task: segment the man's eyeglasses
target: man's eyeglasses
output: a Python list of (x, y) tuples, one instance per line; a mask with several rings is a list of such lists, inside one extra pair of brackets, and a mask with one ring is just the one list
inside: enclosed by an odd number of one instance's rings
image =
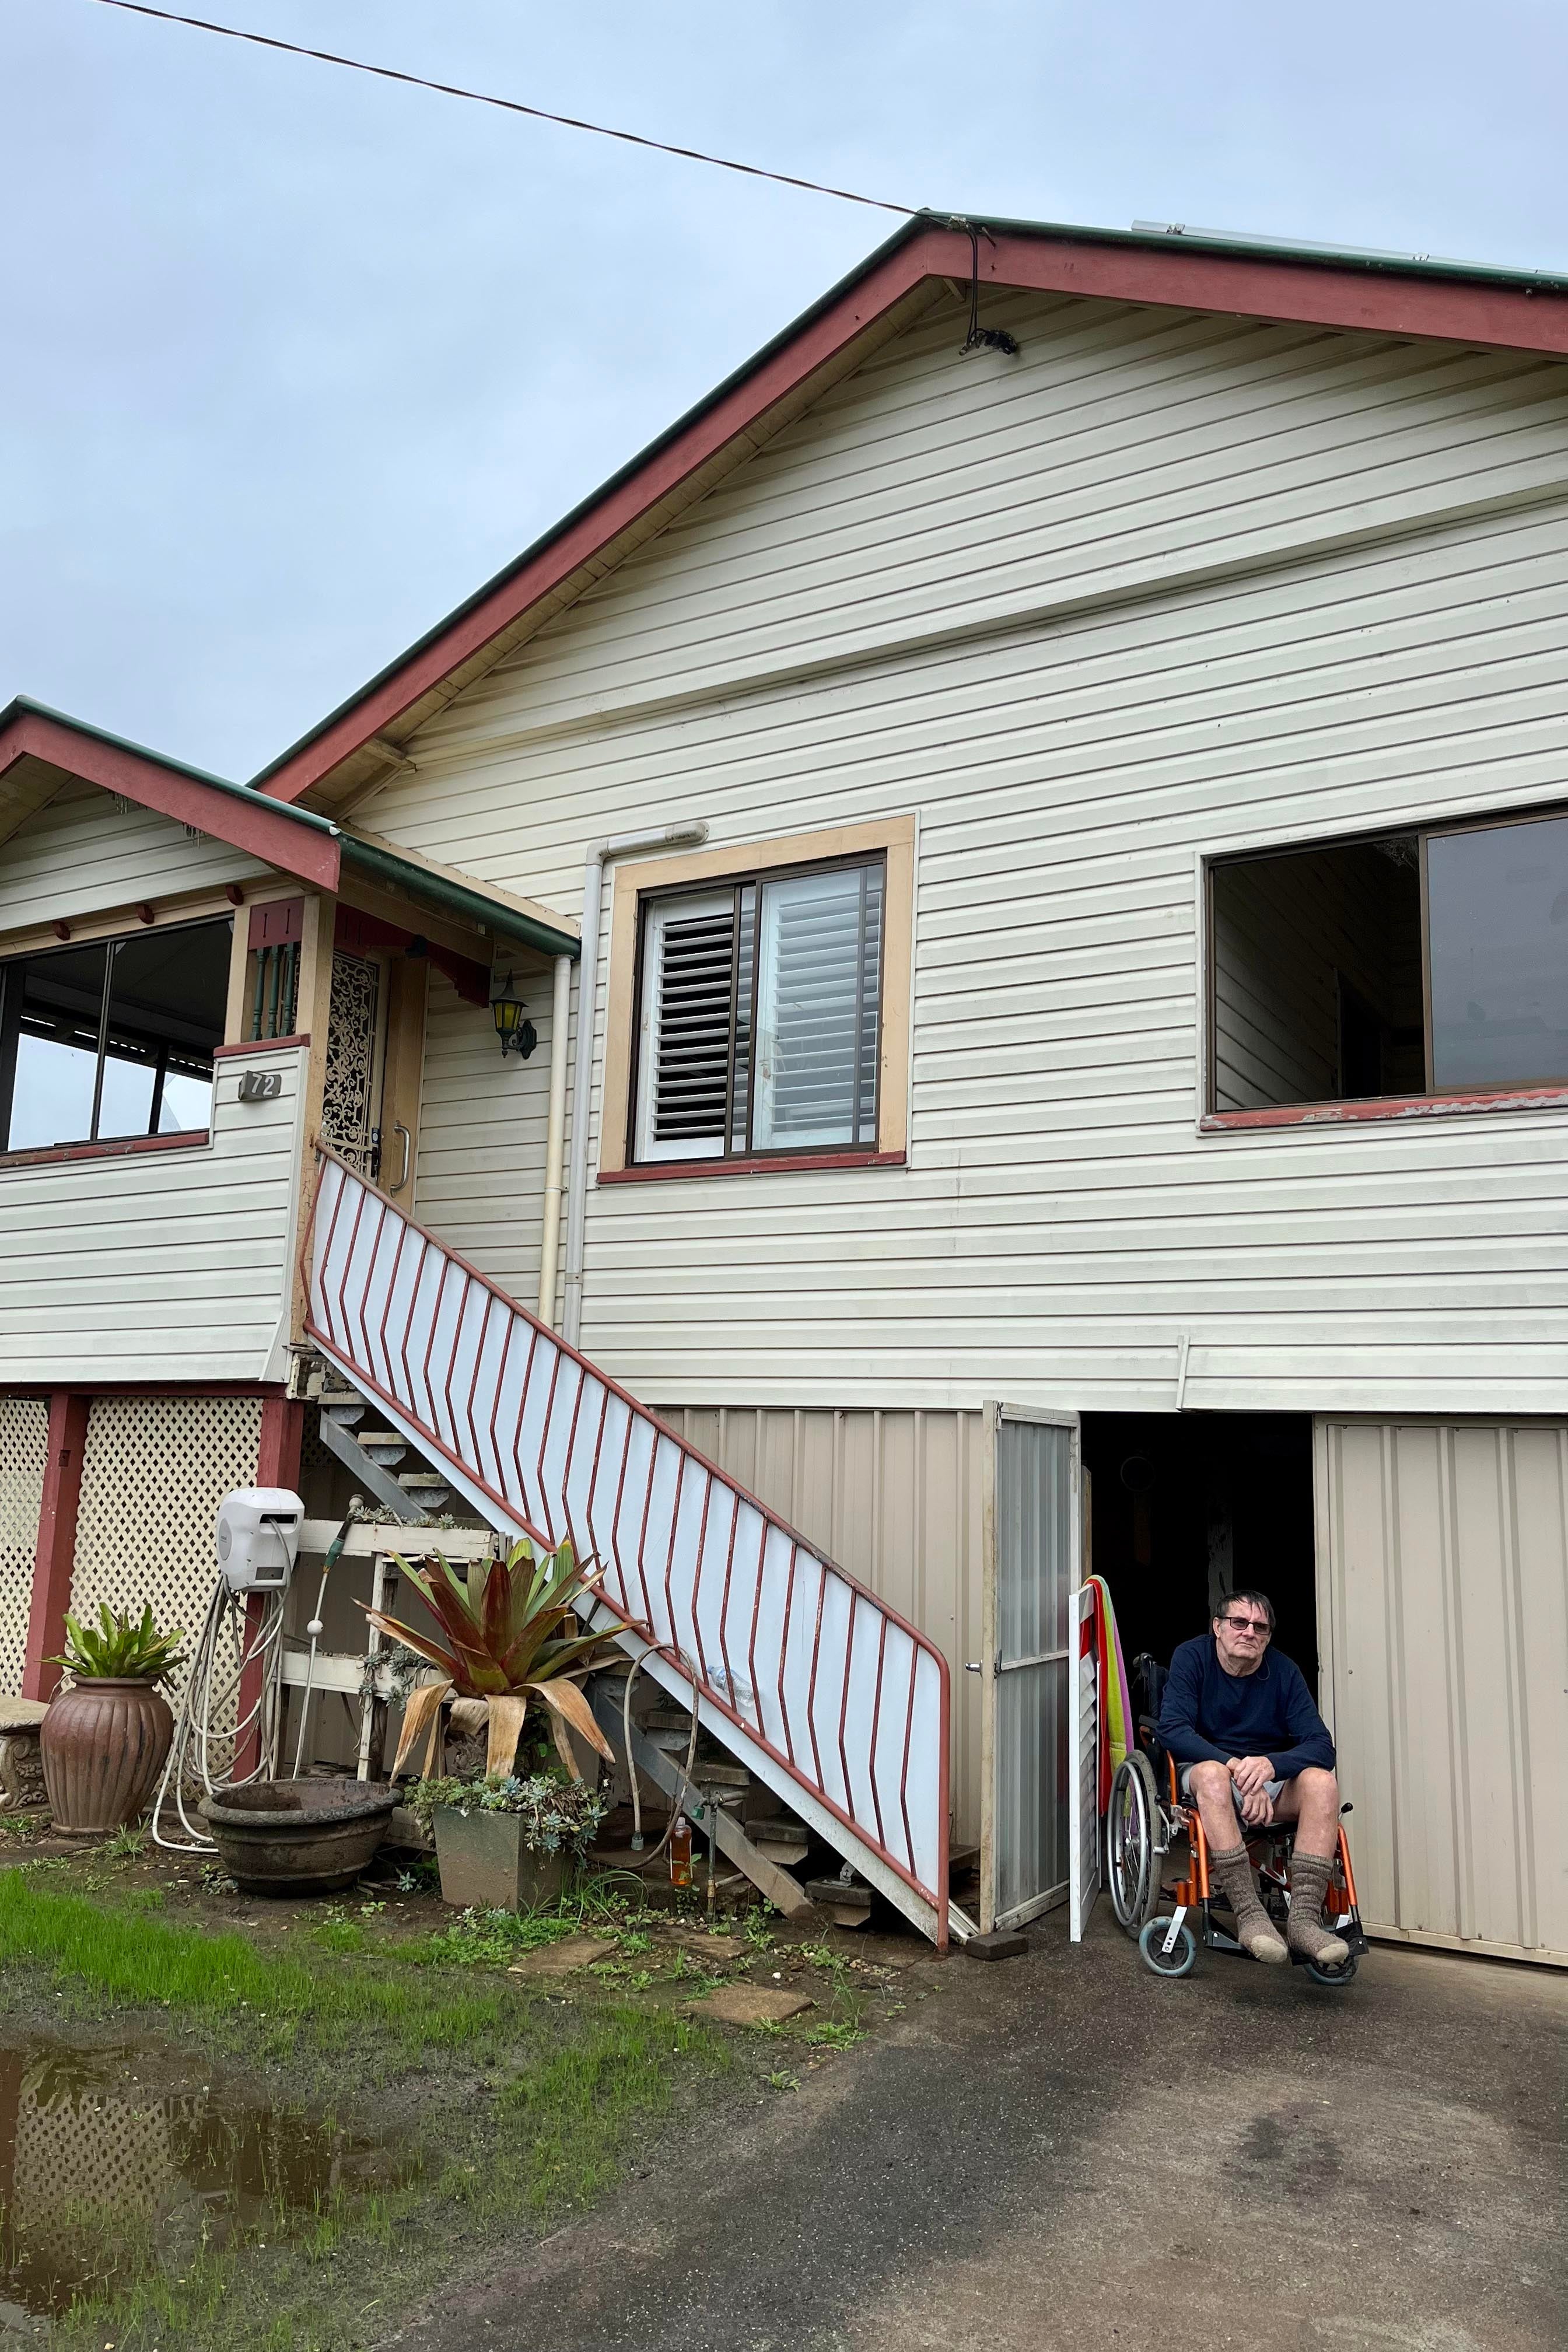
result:
[(1219, 1622), (1232, 1629), (1233, 1633), (1238, 1634), (1245, 1633), (1256, 1634), (1261, 1639), (1268, 1639), (1270, 1630), (1266, 1620), (1231, 1615), (1224, 1615)]

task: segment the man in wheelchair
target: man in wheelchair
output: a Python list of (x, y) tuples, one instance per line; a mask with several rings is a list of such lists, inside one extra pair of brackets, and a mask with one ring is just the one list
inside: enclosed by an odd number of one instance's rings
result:
[[(1209, 1851), (1209, 1878), (1235, 1913), (1237, 1941), (1252, 1958), (1269, 1964), (1283, 1964), (1293, 1952), (1318, 1967), (1336, 1967), (1351, 1957), (1348, 1945), (1323, 1927), (1322, 1906), (1338, 1852), (1340, 1803), (1333, 1743), (1299, 1667), (1271, 1647), (1276, 1615), (1270, 1600), (1255, 1591), (1230, 1594), (1207, 1634), (1182, 1643), (1173, 1655), (1161, 1701), (1156, 1736), (1177, 1767), (1181, 1790), (1198, 1810)], [(1283, 1939), (1259, 1900), (1244, 1835), (1277, 1823), (1292, 1825), (1291, 1901)]]

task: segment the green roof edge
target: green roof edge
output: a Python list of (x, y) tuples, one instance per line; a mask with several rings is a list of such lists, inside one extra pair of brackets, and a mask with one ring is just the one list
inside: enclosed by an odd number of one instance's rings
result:
[[(571, 933), (552, 927), (387, 849), (366, 843), (331, 819), (291, 803), (272, 799), (266, 804), (279, 815), (337, 841), (343, 863), (416, 892), (500, 936), (553, 955), (581, 956), (580, 940)], [(46, 719), (71, 730), (151, 762), (254, 807), (258, 796), (252, 786), (224, 778), (163, 754), (23, 695), (16, 695), (0, 712), (0, 731), (20, 712)]]

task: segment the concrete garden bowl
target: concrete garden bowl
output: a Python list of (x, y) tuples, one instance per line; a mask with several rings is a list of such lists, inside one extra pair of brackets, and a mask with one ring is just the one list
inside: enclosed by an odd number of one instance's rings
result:
[(224, 1867), (246, 1892), (284, 1895), (340, 1891), (354, 1884), (384, 1840), (397, 1800), (386, 1784), (353, 1780), (301, 1779), (267, 1781), (221, 1791), (200, 1805)]

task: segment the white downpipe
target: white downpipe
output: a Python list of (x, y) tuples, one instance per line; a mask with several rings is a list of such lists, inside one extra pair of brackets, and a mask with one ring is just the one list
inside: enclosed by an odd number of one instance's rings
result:
[(549, 1326), (553, 1326), (558, 1267), (561, 1204), (564, 1153), (567, 1064), (572, 958), (563, 955), (553, 959), (548, 1105), (541, 1255), (537, 1306), (538, 1319)]
[(696, 845), (708, 838), (709, 827), (705, 821), (694, 820), (610, 837), (589, 845), (586, 857), (579, 966), (578, 1014), (574, 1045), (573, 1099), (567, 1187), (567, 1220), (562, 1335), (570, 1346), (578, 1345), (582, 1324), (592, 1066), (595, 1034), (600, 920), (605, 867), (609, 858), (626, 853)]

